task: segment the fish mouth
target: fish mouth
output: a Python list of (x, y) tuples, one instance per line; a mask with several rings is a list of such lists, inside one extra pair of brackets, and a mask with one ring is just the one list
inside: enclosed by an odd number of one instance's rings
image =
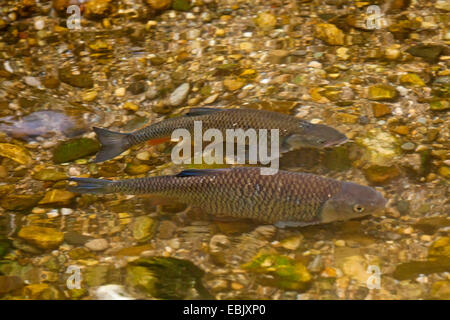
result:
[(328, 142), (324, 146), (324, 148), (327, 148), (339, 146), (345, 143), (349, 140), (346, 136), (343, 136), (343, 137), (337, 140)]

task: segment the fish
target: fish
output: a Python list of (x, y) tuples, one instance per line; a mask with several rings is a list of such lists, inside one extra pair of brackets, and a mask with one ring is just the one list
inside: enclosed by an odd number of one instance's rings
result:
[(72, 177), (68, 179), (78, 184), (69, 187), (70, 191), (78, 193), (92, 193), (97, 194), (120, 193), (136, 195), (145, 194), (175, 199), (192, 207), (200, 209), (213, 217), (239, 219), (249, 219), (261, 223), (273, 224), (279, 227), (298, 227), (315, 224), (351, 219), (379, 213), (386, 206), (386, 200), (381, 193), (370, 187), (350, 182), (341, 181), (308, 173), (279, 170), (275, 175), (261, 175), (259, 167), (235, 167), (223, 169), (187, 169), (175, 175), (160, 176), (114, 181), (101, 179)]
[(194, 121), (202, 121), (203, 130), (212, 129), (218, 129), (223, 132), (227, 129), (241, 129), (245, 130), (252, 129), (279, 129), (282, 152), (288, 151), (302, 147), (325, 148), (338, 145), (347, 141), (346, 136), (335, 129), (322, 124), (313, 124), (305, 120), (281, 113), (263, 110), (245, 109), (196, 108), (191, 108), (185, 115), (164, 120), (147, 126), (141, 129), (128, 133), (117, 132), (97, 127), (93, 128), (102, 147), (94, 159), (95, 163), (106, 161), (112, 159), (131, 147), (147, 140), (152, 146), (163, 142), (170, 141), (172, 132), (177, 129), (186, 129), (192, 133), (194, 128)]

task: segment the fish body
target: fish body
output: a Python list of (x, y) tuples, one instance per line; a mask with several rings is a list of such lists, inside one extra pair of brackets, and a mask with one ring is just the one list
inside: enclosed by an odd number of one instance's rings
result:
[(132, 146), (146, 141), (155, 144), (170, 140), (173, 131), (177, 129), (186, 129), (192, 133), (194, 129), (194, 121), (201, 121), (203, 130), (217, 129), (223, 132), (227, 129), (241, 129), (245, 130), (252, 129), (279, 129), (280, 141), (283, 148), (288, 150), (302, 146), (320, 148), (328, 147), (346, 142), (347, 138), (343, 134), (332, 128), (325, 125), (315, 124), (284, 114), (263, 110), (243, 109), (192, 108), (186, 115), (167, 119), (150, 125), (130, 133), (120, 133), (94, 127), (95, 133), (103, 146), (93, 162), (102, 162), (113, 158)]
[(72, 191), (83, 193), (101, 193), (149, 194), (165, 197), (173, 198), (195, 207), (199, 207), (209, 214), (218, 217), (226, 217), (250, 219), (264, 223), (276, 224), (280, 226), (298, 226), (350, 219), (373, 213), (384, 208), (386, 201), (380, 193), (372, 188), (348, 182), (344, 182), (307, 173), (280, 171), (273, 175), (261, 175), (259, 167), (238, 167), (228, 169), (186, 170), (176, 175), (114, 181), (85, 178), (70, 178), (79, 183), (78, 187), (72, 187)]

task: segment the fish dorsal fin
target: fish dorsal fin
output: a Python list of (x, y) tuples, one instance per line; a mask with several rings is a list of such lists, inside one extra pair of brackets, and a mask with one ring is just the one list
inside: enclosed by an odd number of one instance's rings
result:
[(198, 116), (205, 115), (217, 112), (226, 110), (227, 109), (215, 108), (205, 108), (202, 107), (198, 108), (190, 108), (188, 112), (184, 115), (190, 117), (194, 116)]
[(187, 177), (198, 176), (213, 175), (225, 172), (226, 171), (231, 169), (186, 169), (188, 170), (184, 170), (174, 176), (179, 177)]

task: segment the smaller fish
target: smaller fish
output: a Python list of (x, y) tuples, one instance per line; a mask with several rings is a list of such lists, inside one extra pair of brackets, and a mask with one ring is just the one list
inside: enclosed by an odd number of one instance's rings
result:
[(194, 129), (194, 121), (202, 121), (203, 130), (212, 129), (219, 129), (223, 135), (226, 129), (241, 129), (245, 130), (252, 129), (279, 129), (281, 152), (292, 150), (302, 147), (323, 148), (339, 145), (347, 141), (346, 136), (333, 128), (320, 124), (314, 124), (289, 115), (264, 110), (246, 109), (192, 108), (186, 115), (167, 119), (150, 125), (130, 133), (120, 133), (97, 127), (93, 128), (102, 146), (94, 161), (101, 162), (112, 159), (131, 147), (146, 141), (152, 145), (170, 141), (171, 135), (174, 130), (183, 128), (192, 133)]
[(217, 217), (228, 217), (242, 219), (251, 219), (259, 222), (274, 224), (280, 227), (293, 226), (302, 226), (356, 218), (375, 213), (384, 209), (387, 200), (379, 192), (372, 188), (349, 182), (340, 181), (311, 174), (285, 171), (280, 170), (275, 175), (260, 175), (260, 168), (254, 167), (238, 167), (227, 169), (186, 170), (176, 175), (114, 181), (88, 178), (69, 178), (79, 184), (69, 189), (74, 192), (104, 194), (110, 193), (145, 194), (171, 199), (202, 209), (207, 213)]

